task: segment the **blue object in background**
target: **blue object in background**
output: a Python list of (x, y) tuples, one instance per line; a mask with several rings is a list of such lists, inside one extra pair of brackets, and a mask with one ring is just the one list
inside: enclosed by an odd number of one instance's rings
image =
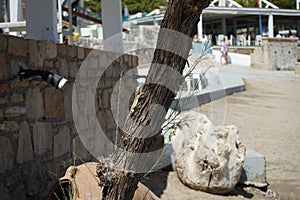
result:
[(212, 45), (211, 42), (207, 41), (203, 42), (193, 42), (192, 45), (193, 49), (193, 53), (203, 54), (204, 53), (212, 53), (211, 48)]

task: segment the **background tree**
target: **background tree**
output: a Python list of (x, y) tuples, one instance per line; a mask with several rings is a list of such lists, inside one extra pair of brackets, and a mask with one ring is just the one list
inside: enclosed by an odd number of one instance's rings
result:
[[(166, 66), (177, 72), (178, 74), (182, 74), (184, 68), (192, 45), (192, 39), (195, 33), (201, 12), (208, 6), (211, 1), (207, 0), (169, 0), (167, 7), (166, 12), (162, 21), (160, 31), (159, 31), (157, 44), (146, 81), (146, 83), (137, 98), (137, 102), (128, 116), (131, 120), (126, 120), (123, 132), (123, 140), (122, 147), (126, 152), (139, 153), (145, 153), (150, 152), (155, 148), (162, 148), (163, 144), (160, 139), (161, 133), (161, 127), (165, 120), (165, 114), (157, 114), (155, 118), (151, 118), (151, 109), (152, 105), (159, 105), (167, 111), (177, 93), (172, 91), (163, 84), (152, 84), (157, 81), (161, 83), (171, 82), (176, 92), (184, 79), (179, 79), (175, 76), (170, 76), (168, 69), (161, 66)], [(132, 199), (138, 183), (143, 174), (133, 170), (138, 168), (140, 164), (146, 162), (145, 160), (135, 160), (132, 154), (122, 153), (117, 152), (110, 157), (100, 159), (97, 171), (103, 186), (103, 196), (107, 199), (111, 200)], [(151, 127), (160, 127), (156, 134), (153, 137), (148, 128), (142, 128), (151, 123)], [(131, 170), (127, 171), (120, 170), (129, 166)], [(172, 30), (173, 34), (165, 30)]]
[[(146, 12), (146, 13), (150, 12), (155, 9), (159, 8), (161, 6), (165, 6), (167, 5), (167, 1), (165, 0), (138, 0), (140, 1), (132, 0), (122, 0), (122, 5), (123, 11), (126, 4), (128, 6), (129, 14), (134, 14), (138, 12), (142, 12), (142, 13)], [(101, 13), (101, 0), (88, 0), (90, 1), (85, 1), (85, 7), (93, 13), (97, 13), (99, 16)]]
[[(166, 6), (167, 4), (167, 0), (138, 0), (140, 1), (132, 0), (122, 0), (122, 5), (123, 11), (126, 4), (127, 5), (129, 10), (129, 14), (134, 14), (138, 12), (146, 12), (146, 13), (150, 12), (155, 9), (159, 8), (161, 6)], [(93, 13), (97, 15), (101, 15), (101, 0), (85, 0), (85, 7)], [(296, 5), (295, 0), (268, 0), (272, 3), (278, 6), (279, 8), (284, 9), (295, 9)], [(246, 7), (251, 7), (255, 8), (258, 7), (257, 0), (234, 0), (243, 6)]]
[[(268, 1), (274, 4), (280, 8), (283, 9), (295, 9), (296, 7), (296, 5), (295, 0), (270, 0)], [(254, 8), (258, 7), (257, 0), (234, 0), (243, 6), (246, 7), (252, 7)]]

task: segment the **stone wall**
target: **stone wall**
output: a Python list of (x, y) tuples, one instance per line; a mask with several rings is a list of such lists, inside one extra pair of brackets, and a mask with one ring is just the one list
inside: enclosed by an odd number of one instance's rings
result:
[(297, 61), (297, 55), (298, 51), (297, 46), (297, 39), (281, 38), (263, 38), (264, 46), (262, 50), (261, 47), (256, 47), (254, 51), (251, 55), (251, 66), (255, 68), (257, 68), (269, 70), (294, 70), (296, 59)]
[[(94, 159), (81, 142), (73, 120), (72, 107), (72, 92), (75, 79), (78, 69), (90, 53), (91, 49), (65, 45), (42, 41), (27, 40), (20, 38), (0, 34), (0, 144), (1, 148), (0, 155), (0, 199), (43, 199), (47, 192), (52, 186), (65, 172), (67, 168), (75, 162), (90, 161)], [(137, 66), (137, 57), (128, 55), (119, 55), (107, 52), (94, 50), (95, 70), (106, 67), (108, 58), (117, 58), (110, 64), (110, 70), (106, 70), (96, 89), (97, 104), (92, 106), (96, 106), (96, 111), (110, 116), (110, 99), (114, 87), (120, 76), (120, 72), (124, 69), (130, 69)], [(36, 79), (19, 81), (15, 76), (21, 67), (35, 69), (46, 69), (64, 76), (71, 82), (64, 90), (58, 90), (47, 83)], [(115, 133), (115, 123), (108, 118), (103, 116), (101, 123), (110, 126), (110, 136)], [(92, 124), (87, 113), (82, 123), (88, 128)], [(135, 85), (135, 80), (129, 83)]]

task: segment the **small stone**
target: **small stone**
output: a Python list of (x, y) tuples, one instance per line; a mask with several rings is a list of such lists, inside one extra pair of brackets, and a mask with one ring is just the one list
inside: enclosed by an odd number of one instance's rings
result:
[(14, 155), (12, 146), (10, 141), (7, 137), (1, 136), (0, 137), (0, 146), (6, 148), (1, 148), (0, 155), (0, 161), (1, 159), (0, 166), (0, 174), (10, 170), (13, 168), (14, 164)]
[(77, 47), (73, 45), (59, 44), (57, 46), (57, 52), (59, 57), (62, 58), (76, 58), (77, 56)]
[(0, 119), (3, 119), (4, 115), (4, 110), (2, 109), (0, 109)]
[(53, 59), (57, 57), (57, 45), (56, 43), (47, 41), (46, 43), (45, 41), (45, 53), (46, 59)]
[(4, 112), (4, 116), (8, 118), (19, 117), (25, 114), (27, 110), (26, 107), (22, 106), (14, 106), (6, 108)]
[(29, 85), (29, 81), (25, 80), (22, 80), (22, 81), (18, 79), (14, 79), (16, 80), (12, 80), (10, 83), (10, 87), (13, 88), (27, 88)]
[(75, 145), (75, 152), (74, 153), (82, 159), (85, 160), (87, 160), (91, 158), (91, 155), (82, 143), (82, 142), (79, 136), (78, 135), (75, 139), (75, 143), (72, 142), (72, 150), (74, 147), (73, 145)]
[(43, 63), (44, 68), (51, 69), (54, 67), (53, 62), (53, 60), (44, 60), (44, 65)]
[(67, 84), (64, 88), (63, 92), (64, 100), (65, 119), (65, 121), (70, 122), (68, 121), (73, 121), (73, 115), (72, 106), (73, 102), (72, 95), (73, 88), (73, 84)]
[(5, 83), (0, 83), (0, 96), (6, 96), (8, 92), (9, 88), (9, 84)]
[(57, 119), (63, 117), (64, 113), (64, 102), (62, 94), (62, 92), (53, 87), (48, 87), (50, 88), (46, 88), (43, 93), (44, 95), (44, 117), (50, 119)]
[(36, 120), (43, 116), (44, 111), (43, 106), (43, 100), (42, 95), (39, 89), (40, 88), (31, 88), (26, 92), (25, 103), (27, 109), (26, 116), (31, 120)]
[(84, 59), (85, 57), (85, 48), (79, 47), (77, 49), (78, 59)]
[(75, 78), (77, 74), (79, 67), (80, 64), (77, 62), (68, 62), (68, 70), (69, 68), (68, 73), (70, 78), (71, 77)]
[(44, 61), (45, 57), (45, 42), (43, 41), (29, 40), (28, 43), (28, 48), (29, 60), (29, 64), (35, 68), (43, 68)]
[(70, 152), (70, 132), (69, 128), (65, 126), (65, 127), (62, 128), (57, 135), (54, 136), (54, 156), (55, 158), (63, 155)]
[(0, 129), (6, 132), (10, 133), (15, 132), (19, 130), (18, 123), (14, 121), (4, 121), (3, 124), (0, 124)]
[(20, 103), (24, 101), (24, 97), (23, 94), (13, 93), (13, 94), (10, 98), (10, 100), (14, 103)]
[(99, 105), (99, 109), (109, 108), (111, 104), (111, 98), (113, 90), (111, 89), (105, 89), (101, 91), (98, 104)]
[(0, 50), (7, 50), (7, 36), (3, 34), (0, 34)]
[(68, 67), (67, 60), (64, 58), (61, 59), (57, 61), (56, 60), (55, 66), (58, 70), (58, 71), (61, 76), (68, 77)]
[(28, 123), (24, 122), (20, 125), (20, 126), (18, 142), (18, 150), (17, 159), (17, 163), (20, 164), (33, 160), (33, 156), (32, 141)]
[(11, 36), (8, 39), (8, 53), (9, 55), (18, 56), (24, 56), (24, 58), (27, 54), (27, 41), (23, 38), (19, 37), (15, 37)]
[(6, 57), (5, 54), (0, 54), (0, 80), (4, 80), (8, 78), (9, 77), (7, 69)]
[(37, 155), (41, 155), (45, 152), (52, 149), (53, 137), (52, 128), (50, 123), (36, 123), (34, 124), (33, 125), (33, 146), (34, 154)]
[(11, 195), (10, 197), (10, 192), (7, 188), (7, 187), (0, 185), (0, 195), (1, 199), (5, 199), (4, 200), (8, 199), (12, 199)]

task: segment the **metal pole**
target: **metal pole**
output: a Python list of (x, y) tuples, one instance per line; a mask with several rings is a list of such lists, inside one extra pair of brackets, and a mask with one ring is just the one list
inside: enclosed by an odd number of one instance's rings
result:
[(69, 28), (69, 33), (68, 31), (69, 37), (69, 44), (73, 44), (72, 28), (73, 24), (72, 26), (72, 9), (71, 0), (68, 0), (68, 12)]
[(59, 23), (58, 21), (59, 25), (58, 25), (59, 41), (61, 43), (63, 43), (63, 39), (62, 26), (62, 4), (61, 0), (58, 0), (58, 13), (59, 17), (58, 15)]
[(264, 47), (263, 43), (262, 28), (262, 17), (261, 12), (262, 4), (262, 0), (259, 0), (259, 10), (260, 8), (259, 21), (260, 33), (262, 41), (261, 45), (262, 51), (263, 49), (263, 45)]
[(201, 41), (203, 37), (203, 18), (201, 13), (199, 22), (197, 26), (198, 35), (198, 39), (199, 37)]

